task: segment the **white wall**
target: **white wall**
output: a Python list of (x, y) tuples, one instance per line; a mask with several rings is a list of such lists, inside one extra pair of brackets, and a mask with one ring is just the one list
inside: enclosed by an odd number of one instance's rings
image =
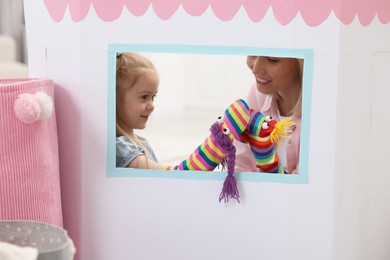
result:
[[(64, 214), (66, 226), (77, 243), (80, 260), (129, 259), (239, 259), (306, 260), (352, 259), (361, 253), (360, 247), (365, 241), (370, 249), (362, 252), (368, 256), (389, 257), (383, 243), (375, 244), (374, 234), (385, 220), (377, 214), (384, 201), (381, 197), (384, 187), (379, 185), (377, 189), (363, 189), (363, 202), (352, 196), (360, 193), (366, 171), (354, 164), (355, 159), (363, 159), (355, 145), (350, 136), (367, 134), (367, 125), (352, 128), (357, 132), (349, 132), (350, 126), (356, 126), (349, 108), (357, 109), (363, 101), (363, 85), (370, 83), (364, 70), (359, 70), (360, 52), (365, 52), (365, 47), (345, 55), (345, 51), (355, 45), (347, 37), (352, 26), (342, 26), (332, 14), (321, 26), (309, 27), (298, 17), (286, 26), (276, 22), (270, 10), (261, 22), (250, 21), (243, 9), (230, 21), (222, 21), (216, 18), (210, 9), (200, 17), (190, 16), (180, 7), (170, 19), (162, 20), (150, 9), (145, 15), (137, 17), (125, 11), (119, 19), (108, 23), (98, 19), (93, 10), (81, 22), (73, 22), (67, 12), (62, 21), (56, 23), (51, 20), (43, 4), (25, 1), (31, 77), (51, 77), (59, 87), (57, 98), (61, 106), (57, 108), (60, 128), (60, 153), (64, 159), (62, 163)], [(314, 58), (310, 137), (309, 184), (296, 184), (241, 181), (239, 187), (242, 196), (241, 203), (217, 203), (222, 181), (129, 177), (108, 178), (106, 170), (107, 110), (107, 47), (108, 43), (159, 44), (181, 44), (227, 46), (252, 46), (266, 48), (308, 48), (314, 50)], [(388, 26), (378, 25), (379, 31), (358, 27), (356, 34), (369, 34), (381, 39), (381, 31), (389, 32)], [(375, 64), (387, 64), (388, 59), (386, 55), (374, 61), (363, 55), (367, 68)], [(336, 163), (335, 152), (356, 153), (345, 158), (348, 164)], [(378, 94), (387, 93), (378, 69)], [(375, 203), (367, 215), (361, 215), (371, 199)], [(354, 87), (358, 75), (363, 75), (363, 81), (357, 84), (358, 92), (348, 89)], [(359, 231), (341, 237), (343, 227)], [(374, 132), (381, 127), (381, 121), (373, 116)], [(338, 127), (336, 119), (345, 116), (345, 128)], [(349, 217), (355, 213), (363, 218), (349, 224)], [(372, 101), (373, 112), (383, 108)], [(350, 203), (354, 205), (348, 213), (344, 207)], [(69, 116), (67, 104), (71, 104), (73, 114)], [(380, 141), (371, 135), (373, 145)], [(350, 187), (350, 178), (357, 181)], [(380, 238), (388, 238), (383, 231)], [(360, 235), (367, 229), (366, 237)], [(76, 134), (73, 140), (69, 132)], [(352, 176), (354, 170), (359, 178)], [(370, 229), (362, 228), (368, 224)], [(351, 238), (353, 243), (347, 246)]]
[[(253, 77), (251, 72), (246, 66), (246, 56), (240, 55), (210, 55), (188, 54), (170, 54), (144, 53), (155, 65), (159, 73), (160, 79), (159, 91), (155, 100), (155, 110), (146, 129), (137, 132), (148, 139), (152, 146), (160, 163), (167, 165), (176, 165), (189, 155), (209, 134), (209, 128), (218, 116), (222, 114), (225, 108), (236, 99), (246, 99), (250, 87), (253, 83)], [(173, 148), (171, 143), (181, 143)]]
[[(60, 148), (67, 161), (73, 158), (76, 164), (62, 164), (63, 190), (65, 223), (77, 240), (80, 259), (104, 260), (109, 259), (227, 259), (330, 259), (332, 254), (333, 214), (334, 131), (336, 122), (329, 122), (326, 134), (315, 118), (336, 115), (335, 105), (328, 109), (337, 88), (337, 70), (338, 22), (331, 19), (315, 29), (307, 28), (299, 18), (287, 26), (279, 25), (270, 15), (258, 24), (249, 21), (244, 13), (240, 13), (231, 22), (222, 22), (208, 12), (200, 17), (187, 16), (180, 8), (170, 20), (163, 21), (156, 17), (151, 9), (142, 17), (135, 17), (125, 13), (120, 19), (109, 23), (96, 19), (94, 12), (90, 12), (86, 19), (78, 23), (71, 22), (68, 13), (60, 23), (52, 23), (41, 4), (26, 3), (30, 56), (31, 75), (51, 77), (63, 90), (57, 98), (63, 104), (73, 102), (76, 112), (73, 123), (70, 116), (62, 126), (60, 138), (69, 138), (67, 128), (78, 129), (80, 146), (74, 147), (64, 139)], [(309, 164), (309, 184), (299, 184), (248, 182), (240, 181), (241, 203), (217, 203), (223, 180), (212, 181), (148, 178), (107, 178), (106, 166), (107, 110), (107, 43), (124, 43), (161, 43), (239, 46), (255, 46), (265, 48), (313, 48), (315, 56), (313, 82), (312, 130)], [(80, 206), (68, 200), (75, 194), (72, 182), (80, 181)], [(330, 158), (328, 164), (322, 165), (321, 156)], [(324, 38), (333, 40), (324, 47), (322, 43)], [(57, 109), (64, 115), (68, 109), (64, 106)], [(45, 31), (40, 30), (44, 23)], [(328, 71), (326, 75), (318, 72)], [(117, 28), (126, 29), (125, 33)]]
[(390, 158), (388, 153), (389, 141), (385, 133), (390, 125), (387, 119), (389, 111), (388, 99), (390, 92), (389, 87), (390, 41), (389, 26), (383, 26), (375, 22), (368, 28), (362, 28), (355, 23), (349, 26), (342, 26), (339, 85), (338, 94), (337, 145), (335, 207), (335, 229), (334, 242), (335, 248), (334, 259), (355, 259), (359, 260), (370, 259), (386, 259), (390, 257), (390, 251), (388, 245), (390, 230), (390, 224), (385, 220), (390, 218), (390, 197), (386, 188), (390, 182), (387, 165)]
[(173, 116), (178, 112), (183, 112), (185, 116), (196, 117), (200, 117), (204, 116), (208, 118), (210, 113), (218, 113), (236, 99), (241, 98), (246, 99), (250, 87), (253, 83), (253, 77), (250, 71), (246, 66), (246, 56), (240, 55), (211, 55), (189, 54), (171, 54), (143, 53), (155, 64), (160, 76), (160, 84), (159, 91), (156, 101), (156, 109), (153, 117), (165, 117), (169, 115)]

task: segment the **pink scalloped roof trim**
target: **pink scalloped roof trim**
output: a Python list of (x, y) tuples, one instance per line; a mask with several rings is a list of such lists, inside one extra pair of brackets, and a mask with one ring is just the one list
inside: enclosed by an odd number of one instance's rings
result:
[(157, 16), (164, 20), (170, 19), (181, 5), (188, 14), (194, 16), (200, 16), (210, 7), (215, 15), (221, 20), (228, 21), (232, 19), (241, 7), (243, 7), (251, 20), (255, 22), (261, 21), (269, 9), (271, 8), (277, 21), (283, 25), (289, 24), (296, 16), (299, 12), (308, 26), (318, 26), (327, 19), (332, 11), (342, 23), (347, 24), (351, 23), (357, 15), (360, 23), (364, 26), (368, 26), (376, 15), (381, 23), (386, 24), (390, 21), (390, 0), (276, 0), (44, 0), (47, 9), (55, 22), (59, 22), (63, 19), (67, 7), (74, 22), (82, 21), (87, 15), (90, 9), (94, 9), (98, 17), (104, 21), (110, 22), (119, 18), (123, 12), (129, 12), (136, 16), (141, 16), (150, 8), (152, 7)]

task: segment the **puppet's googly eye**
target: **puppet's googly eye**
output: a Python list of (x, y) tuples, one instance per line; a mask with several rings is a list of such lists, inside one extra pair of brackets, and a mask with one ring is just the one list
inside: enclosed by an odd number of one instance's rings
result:
[(217, 122), (220, 124), (224, 123), (223, 122), (223, 120), (222, 116), (220, 116), (217, 118)]
[(228, 128), (224, 128), (223, 131), (223, 132), (225, 135), (229, 135), (230, 134), (230, 130)]
[(262, 125), (262, 129), (268, 129), (269, 125), (267, 122), (263, 122)]
[(266, 122), (270, 122), (272, 119), (272, 117), (270, 116), (266, 116), (265, 119)]

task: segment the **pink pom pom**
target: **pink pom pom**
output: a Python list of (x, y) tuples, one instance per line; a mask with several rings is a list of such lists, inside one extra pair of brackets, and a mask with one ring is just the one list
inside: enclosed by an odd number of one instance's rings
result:
[(15, 102), (14, 107), (15, 113), (17, 118), (21, 121), (28, 124), (33, 123), (39, 119), (41, 112), (41, 108), (39, 103), (37, 99), (34, 95), (30, 94), (21, 94)]

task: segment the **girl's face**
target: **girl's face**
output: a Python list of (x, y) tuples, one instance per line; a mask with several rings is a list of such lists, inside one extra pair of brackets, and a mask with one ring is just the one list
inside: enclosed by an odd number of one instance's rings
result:
[(263, 56), (247, 56), (247, 65), (254, 75), (256, 80), (256, 83), (258, 91), (264, 94), (279, 94), (282, 96), (291, 91), (300, 91), (301, 81), (299, 66), (298, 60), (294, 58), (282, 58)]
[(144, 129), (148, 120), (154, 109), (154, 99), (156, 95), (158, 90), (159, 80), (157, 73), (153, 71), (147, 71), (146, 73), (142, 74), (134, 86), (130, 87), (123, 86), (124, 91), (121, 91), (117, 98), (118, 99), (116, 108), (117, 110), (117, 119), (119, 124), (123, 127), (125, 131), (131, 132), (135, 129)]

